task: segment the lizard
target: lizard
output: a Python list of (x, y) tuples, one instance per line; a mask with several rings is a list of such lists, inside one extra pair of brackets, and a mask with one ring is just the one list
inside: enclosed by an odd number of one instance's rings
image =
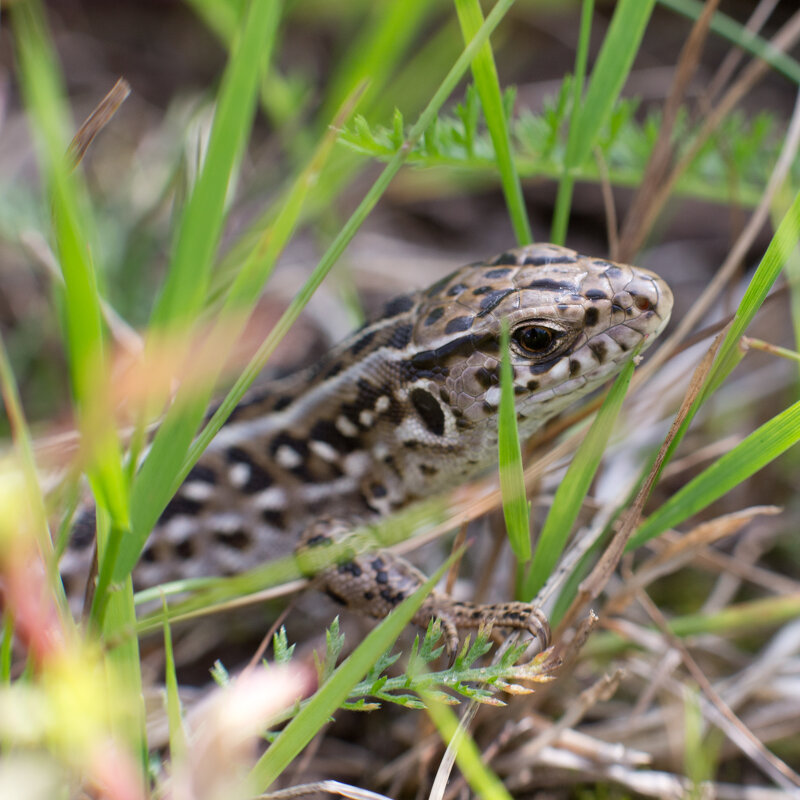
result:
[[(190, 577), (233, 574), (272, 558), (330, 541), (354, 526), (384, 517), (419, 500), (462, 483), (497, 462), (501, 323), (508, 325), (516, 414), (520, 436), (528, 437), (552, 417), (618, 373), (636, 346), (648, 346), (666, 326), (672, 309), (672, 292), (661, 278), (648, 270), (589, 256), (553, 244), (532, 244), (462, 267), (424, 289), (391, 299), (380, 314), (305, 370), (249, 391), (169, 502), (149, 538), (133, 576), (136, 589)], [(334, 599), (371, 617), (382, 618), (426, 579), (403, 558), (377, 551), (325, 569), (315, 580)], [(412, 620), (423, 627), (433, 618), (441, 619), (451, 653), (462, 629), (488, 624), (531, 632), (545, 649), (550, 633), (544, 612), (528, 603), (471, 604), (433, 591)], [(79, 512), (60, 568), (65, 582), (87, 573), (96, 524), (92, 508)]]

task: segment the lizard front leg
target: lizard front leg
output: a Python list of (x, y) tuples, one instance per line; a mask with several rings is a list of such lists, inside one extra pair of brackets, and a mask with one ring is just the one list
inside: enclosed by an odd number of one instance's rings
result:
[[(341, 563), (321, 569), (314, 577), (314, 584), (338, 603), (373, 618), (383, 618), (424, 583), (427, 577), (406, 560), (387, 551), (379, 551), (346, 558)], [(485, 626), (526, 631), (538, 641), (542, 651), (550, 644), (550, 629), (546, 617), (538, 607), (525, 602), (512, 602), (493, 604), (479, 604), (454, 600), (447, 594), (433, 590), (426, 598), (411, 621), (424, 628), (433, 619), (441, 620), (447, 649), (450, 654), (457, 652), (460, 630)], [(328, 519), (315, 522), (303, 535), (297, 551), (299, 555), (314, 548), (333, 544), (349, 531), (349, 525), (338, 520)]]

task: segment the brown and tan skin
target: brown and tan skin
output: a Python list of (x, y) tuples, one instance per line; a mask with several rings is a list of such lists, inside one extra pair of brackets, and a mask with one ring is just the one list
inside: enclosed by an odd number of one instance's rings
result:
[[(558, 412), (618, 373), (636, 345), (648, 346), (668, 323), (673, 295), (662, 279), (647, 270), (584, 256), (559, 246), (537, 243), (458, 270), (425, 290), (394, 299), (382, 315), (329, 352), (312, 369), (251, 392), (240, 404), (167, 506), (152, 534), (133, 576), (137, 588), (189, 577), (233, 574), (294, 550), (334, 540), (357, 525), (379, 519), (422, 498), (460, 484), (496, 462), (501, 321), (508, 322), (519, 434), (527, 437)], [(380, 551), (325, 570), (317, 580), (328, 594), (362, 613), (381, 618), (425, 580), (408, 562)], [(528, 630), (546, 646), (550, 632), (542, 612), (529, 604), (472, 605), (434, 592), (414, 619), (422, 626), (433, 617), (442, 619), (451, 649), (457, 641), (457, 630), (490, 622), (503, 627)], [(61, 569), (66, 579), (85, 573), (91, 552), (93, 513), (87, 508), (79, 518)]]

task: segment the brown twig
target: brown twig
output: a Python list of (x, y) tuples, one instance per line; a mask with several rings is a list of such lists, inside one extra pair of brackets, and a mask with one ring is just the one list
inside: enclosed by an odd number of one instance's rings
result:
[(675, 156), (676, 145), (673, 141), (673, 132), (687, 88), (697, 69), (713, 16), (720, 0), (707, 0), (703, 10), (695, 22), (681, 52), (675, 71), (674, 79), (665, 103), (658, 137), (649, 159), (640, 185), (635, 195), (620, 234), (619, 256), (624, 262), (634, 257), (653, 224), (645, 221), (651, 218), (651, 204), (656, 203), (658, 196), (657, 187), (663, 183)]
[(656, 624), (669, 644), (680, 653), (684, 665), (700, 687), (705, 696), (719, 715), (720, 719), (716, 722), (731, 740), (747, 756), (773, 780), (785, 790), (795, 794), (800, 788), (800, 776), (767, 748), (737, 716), (714, 688), (681, 640), (670, 631), (667, 621), (661, 612), (645, 592), (640, 591), (637, 596), (639, 601)]
[(119, 78), (111, 89), (95, 108), (80, 127), (69, 145), (67, 156), (72, 166), (76, 166), (81, 162), (93, 140), (108, 124), (130, 93), (131, 87), (124, 78)]
[(663, 443), (644, 483), (630, 507), (623, 516), (618, 529), (607, 548), (587, 578), (581, 583), (578, 593), (563, 618), (553, 638), (557, 642), (586, 604), (597, 599), (616, 568), (628, 542), (638, 526), (644, 506), (660, 474), (660, 471), (672, 442), (690, 411), (703, 386), (714, 360), (717, 351), (724, 337), (724, 332), (720, 332), (695, 370), (682, 404)]
[[(641, 210), (636, 209), (637, 223), (635, 228), (626, 224), (626, 228), (630, 233), (621, 249), (622, 259), (630, 258), (641, 246), (674, 189), (676, 183), (699, 154), (708, 139), (724, 119), (739, 103), (744, 97), (768, 72), (770, 64), (759, 58), (753, 58), (734, 85), (726, 93), (715, 108), (710, 112), (694, 138), (692, 143), (671, 172), (659, 184), (649, 184), (652, 194)], [(797, 11), (773, 38), (770, 43), (773, 48), (782, 52), (791, 47), (800, 37), (800, 11)]]

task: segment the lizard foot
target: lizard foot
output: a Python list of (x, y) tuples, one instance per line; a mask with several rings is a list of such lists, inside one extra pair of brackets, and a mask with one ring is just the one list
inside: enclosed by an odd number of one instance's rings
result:
[[(383, 618), (427, 580), (422, 573), (404, 559), (383, 550), (375, 553), (358, 555), (342, 563), (324, 568), (316, 574), (315, 583), (333, 599), (351, 609), (375, 618)], [(439, 619), (442, 625), (447, 653), (454, 659), (458, 651), (460, 630), (484, 627), (525, 631), (538, 641), (540, 651), (546, 650), (550, 642), (550, 628), (544, 613), (537, 607), (529, 603), (511, 602), (492, 604), (478, 604), (454, 600), (445, 594), (433, 591), (426, 599), (412, 620), (416, 625), (425, 628), (432, 619)], [(336, 520), (327, 520), (311, 526), (302, 539), (298, 553), (312, 554), (317, 548), (337, 541), (347, 529), (347, 524)]]
[(539, 643), (539, 652), (544, 651), (550, 644), (550, 628), (544, 613), (537, 607), (531, 604), (522, 602), (511, 602), (492, 604), (478, 604), (454, 600), (446, 595), (434, 592), (427, 599), (413, 619), (414, 623), (424, 627), (433, 618), (439, 619), (443, 627), (447, 651), (453, 658), (459, 647), (459, 630), (484, 627), (526, 631)]

